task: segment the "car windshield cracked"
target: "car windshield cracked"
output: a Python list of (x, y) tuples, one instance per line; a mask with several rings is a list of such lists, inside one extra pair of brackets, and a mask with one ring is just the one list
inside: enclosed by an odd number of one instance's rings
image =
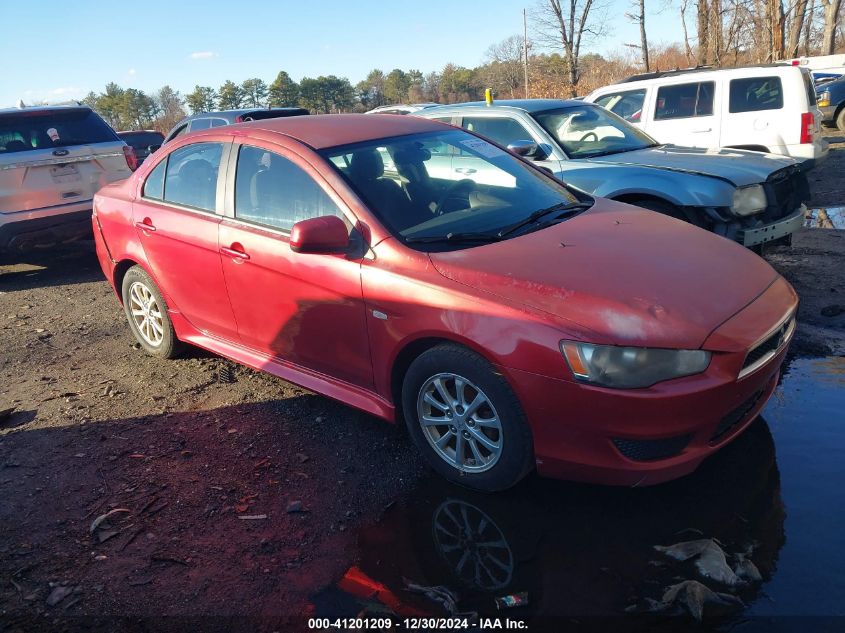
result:
[[(501, 148), (469, 133), (451, 130), (442, 132), (409, 135), (325, 150), (323, 154), (393, 234), (407, 244), (426, 250), (448, 250), (475, 246), (516, 236), (532, 228), (536, 230), (565, 219), (592, 206), (592, 198), (582, 195), (577, 196), (563, 184), (547, 176)], [(467, 160), (461, 160), (459, 167), (453, 166), (453, 157), (470, 158), (474, 166), (467, 167)], [(545, 219), (555, 211), (560, 212), (552, 219)]]

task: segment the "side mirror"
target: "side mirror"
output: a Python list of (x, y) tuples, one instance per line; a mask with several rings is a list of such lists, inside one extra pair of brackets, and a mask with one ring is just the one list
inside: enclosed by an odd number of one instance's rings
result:
[(545, 160), (548, 156), (548, 154), (543, 147), (531, 140), (517, 140), (507, 146), (508, 150), (522, 157), (531, 159), (537, 161)]
[(290, 246), (293, 251), (299, 253), (344, 253), (349, 247), (349, 234), (346, 224), (338, 216), (321, 216), (295, 223), (292, 228), (290, 238)]
[(161, 148), (161, 144), (156, 144), (152, 145), (149, 145), (147, 149), (150, 154), (154, 153), (156, 151)]

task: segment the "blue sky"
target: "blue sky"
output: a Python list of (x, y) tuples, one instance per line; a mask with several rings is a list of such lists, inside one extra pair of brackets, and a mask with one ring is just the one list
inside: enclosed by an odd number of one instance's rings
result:
[[(6, 25), (0, 44), (0, 58), (4, 63), (0, 88), (0, 107), (40, 100), (51, 102), (84, 97), (90, 90), (101, 92), (108, 81), (152, 92), (166, 83), (185, 94), (197, 84), (219, 87), (227, 78), (239, 82), (254, 76), (270, 82), (279, 70), (286, 70), (297, 81), (304, 76), (335, 74), (356, 83), (372, 68), (438, 70), (449, 62), (470, 67), (481, 63), (488, 46), (522, 30), (522, 9), (534, 7), (536, 0), (391, 0), (261, 1), (246, 2), (155, 0), (136, 2), (81, 0), (31, 0), (20, 2), (0, 1), (0, 21)], [(612, 34), (591, 48), (599, 52), (621, 49), (623, 43), (637, 41), (636, 28), (622, 17), (629, 4), (628, 0), (611, 0)], [(671, 41), (680, 29), (675, 9), (648, 15), (654, 42)]]

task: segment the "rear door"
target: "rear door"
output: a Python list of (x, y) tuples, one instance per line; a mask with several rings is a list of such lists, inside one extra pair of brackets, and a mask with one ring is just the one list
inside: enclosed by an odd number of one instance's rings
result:
[(197, 329), (207, 334), (233, 341), (237, 341), (237, 329), (224, 282), (218, 243), (218, 227), (222, 218), (223, 182), (219, 175), (231, 145), (231, 140), (204, 140), (175, 149), (162, 159), (148, 175), (133, 205), (133, 221), (154, 277), (167, 296), (170, 308), (178, 311)]
[(714, 110), (715, 103), (719, 102), (716, 92), (718, 87), (715, 81), (698, 81), (657, 86), (654, 101), (651, 106), (650, 119), (646, 125), (646, 131), (661, 143), (692, 147), (707, 148), (719, 146), (719, 121)]
[(314, 217), (337, 214), (352, 228), (354, 217), (308, 162), (292, 152), (270, 144), (263, 148), (257, 145), (241, 145), (236, 158), (234, 149), (230, 161), (229, 191), (233, 191), (232, 206), (220, 227), (220, 243), (225, 279), (242, 342), (263, 354), (364, 387), (372, 387), (373, 378), (360, 275), (362, 254), (314, 254), (296, 253), (290, 249), (290, 231), (295, 222)]
[[(773, 151), (778, 152), (782, 148), (769, 146), (789, 131), (788, 121), (784, 121), (784, 91), (781, 77), (776, 74), (766, 76), (738, 77), (726, 81), (728, 96), (725, 104), (721, 134), (721, 145), (753, 145), (755, 141)], [(795, 131), (799, 130), (800, 116), (796, 115), (793, 119), (792, 126)], [(797, 112), (794, 104), (789, 104), (791, 109)]]
[(24, 110), (0, 115), (0, 213), (10, 213), (85, 203), (89, 204), (97, 190), (104, 185), (131, 175), (123, 150), (125, 145), (102, 119), (88, 108), (67, 108), (69, 109)]

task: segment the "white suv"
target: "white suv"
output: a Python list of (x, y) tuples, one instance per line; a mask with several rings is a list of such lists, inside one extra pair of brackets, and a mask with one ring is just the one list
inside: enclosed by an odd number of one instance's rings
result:
[(28, 250), (39, 247), (44, 248), (92, 235), (92, 197), (103, 185), (128, 177), (137, 165), (135, 154), (97, 114), (85, 106), (53, 106), (0, 110), (0, 255)]
[(758, 66), (719, 70), (704, 68), (682, 71), (658, 72), (634, 76), (619, 83), (595, 90), (584, 99), (605, 107), (637, 126), (662, 143), (701, 148), (737, 148), (790, 156), (802, 162), (803, 168), (808, 169), (828, 154), (828, 144), (820, 135), (821, 113), (816, 104), (816, 95), (809, 70), (789, 65), (762, 65)]

